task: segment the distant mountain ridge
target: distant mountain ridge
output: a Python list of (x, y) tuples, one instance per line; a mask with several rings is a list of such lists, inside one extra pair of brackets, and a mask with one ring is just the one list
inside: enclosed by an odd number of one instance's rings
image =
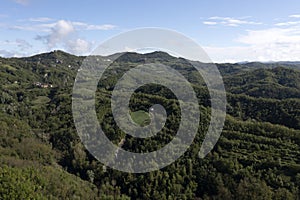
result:
[[(21, 59), (29, 61), (37, 61), (40, 59), (68, 59), (72, 58), (83, 59), (87, 56), (79, 56), (68, 53), (61, 50), (52, 50), (54, 51), (42, 53), (26, 57), (17, 57), (8, 58), (0, 57), (0, 59)], [(259, 67), (260, 65), (264, 65), (271, 68), (281, 65), (288, 66), (295, 66), (300, 69), (300, 61), (271, 61), (267, 62), (251, 61), (240, 61), (242, 62), (230, 63), (219, 63), (215, 62), (215, 64), (224, 65), (228, 64), (245, 66), (248, 67)], [(131, 59), (137, 59), (144, 56), (148, 58), (174, 58), (174, 57), (167, 53), (162, 51), (152, 51), (154, 52), (146, 53), (142, 54), (134, 52), (119, 52), (112, 55), (104, 56), (102, 57), (110, 57), (114, 55), (122, 55), (125, 57), (127, 54), (127, 57), (131, 57)]]

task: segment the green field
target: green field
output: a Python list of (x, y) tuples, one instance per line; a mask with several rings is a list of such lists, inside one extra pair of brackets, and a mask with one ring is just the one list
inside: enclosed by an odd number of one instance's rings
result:
[(149, 124), (150, 122), (150, 117), (148, 113), (144, 111), (140, 110), (139, 111), (133, 112), (131, 112), (131, 117), (133, 121), (141, 126), (145, 126)]

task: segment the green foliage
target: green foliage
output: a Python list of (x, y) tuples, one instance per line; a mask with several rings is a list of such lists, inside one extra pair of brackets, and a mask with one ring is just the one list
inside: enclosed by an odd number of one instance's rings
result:
[(55, 51), (26, 58), (0, 58), (0, 199), (179, 199), (299, 199), (300, 175), (300, 82), (299, 63), (277, 63), (267, 64), (257, 63), (235, 64), (223, 64), (217, 65), (224, 78), (228, 101), (226, 122), (220, 139), (211, 153), (204, 159), (198, 159), (198, 153), (210, 120), (210, 103), (208, 90), (199, 74), (188, 61), (182, 58), (175, 58), (163, 52), (156, 52), (142, 55), (134, 53), (127, 53), (122, 56), (107, 70), (99, 83), (96, 95), (96, 109), (99, 122), (108, 138), (127, 151), (138, 152), (150, 152), (162, 147), (172, 140), (179, 127), (180, 121), (180, 110), (179, 103), (174, 94), (166, 88), (154, 84), (146, 85), (135, 91), (130, 100), (131, 118), (142, 126), (150, 123), (149, 108), (154, 104), (162, 104), (167, 112), (166, 126), (156, 135), (147, 139), (134, 138), (124, 133), (115, 123), (110, 108), (111, 93), (118, 79), (128, 70), (140, 64), (155, 62), (159, 62), (174, 68), (192, 83), (199, 101), (201, 115), (198, 132), (193, 143), (186, 153), (175, 162), (161, 170), (143, 174), (130, 174), (110, 169), (97, 161), (85, 148), (77, 135), (72, 116), (72, 87), (75, 76), (84, 58), (71, 55), (61, 51)]
[(35, 168), (31, 167), (19, 168), (10, 167), (3, 165), (5, 166), (0, 167), (0, 198), (3, 199), (68, 199), (100, 199), (97, 196), (97, 188), (91, 184), (85, 181), (80, 180), (78, 177), (69, 174), (58, 168), (51, 167), (47, 166)]

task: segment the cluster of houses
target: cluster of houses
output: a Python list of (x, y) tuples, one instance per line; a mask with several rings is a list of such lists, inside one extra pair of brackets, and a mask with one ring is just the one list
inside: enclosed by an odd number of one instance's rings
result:
[(34, 83), (35, 86), (42, 88), (51, 88), (54, 86), (51, 84), (47, 84), (39, 82)]

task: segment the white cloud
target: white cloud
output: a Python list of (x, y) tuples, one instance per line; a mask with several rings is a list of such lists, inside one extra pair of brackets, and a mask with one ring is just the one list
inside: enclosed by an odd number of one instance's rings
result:
[(28, 5), (29, 4), (29, 0), (12, 0), (15, 2), (22, 5)]
[(293, 18), (300, 18), (300, 14), (295, 14), (297, 15), (291, 15), (288, 17)]
[(13, 52), (8, 51), (6, 50), (0, 49), (0, 56), (3, 57), (15, 57), (15, 53)]
[(22, 57), (30, 55), (27, 53), (32, 52), (34, 46), (27, 41), (23, 39), (16, 39), (14, 40), (4, 40), (0, 41), (0, 56), (3, 57)]
[[(20, 30), (40, 32), (52, 32), (52, 29), (57, 27), (56, 26), (60, 23), (64, 23), (65, 22), (72, 26), (74, 30), (80, 31), (85, 30), (111, 30), (116, 28), (116, 26), (111, 24), (95, 25), (97, 24), (90, 24), (82, 22), (77, 22), (62, 20), (60, 20), (56, 22), (52, 22), (55, 19), (45, 17), (42, 17), (38, 18), (30, 18), (26, 20), (21, 20), (22, 22), (24, 21), (31, 22), (25, 25), (15, 25), (7, 27), (10, 29)], [(50, 22), (52, 23), (46, 23), (46, 22)]]
[(8, 46), (14, 49), (19, 49), (21, 51), (25, 51), (33, 47), (32, 46), (29, 42), (25, 41), (27, 40), (19, 39), (15, 39), (17, 40), (10, 40), (0, 41), (0, 49), (2, 45), (4, 47), (8, 47)]
[[(27, 26), (13, 25), (14, 26), (9, 26), (9, 29), (27, 31), (37, 31), (37, 27), (33, 26)], [(41, 28), (40, 31), (42, 31)]]
[(85, 54), (90, 53), (92, 46), (93, 45), (89, 42), (85, 40), (78, 38), (73, 40), (68, 40), (65, 44), (67, 51), (74, 54), (78, 55), (82, 55)]
[(53, 21), (53, 19), (52, 18), (44, 17), (39, 17), (37, 18), (29, 18), (28, 21), (35, 22), (46, 22)]
[(204, 21), (203, 24), (208, 25), (217, 25), (219, 23), (212, 21)]
[(235, 40), (242, 45), (237, 46), (227, 47), (212, 47), (212, 46), (204, 48), (208, 54), (214, 62), (229, 62), (252, 61), (300, 61), (300, 27), (293, 27), (289, 28), (274, 28), (259, 30), (248, 30), (246, 34), (241, 36)]
[(294, 18), (294, 21), (288, 21), (277, 23), (276, 22), (275, 26), (292, 26), (299, 25), (300, 23), (299, 19), (297, 18), (300, 18), (300, 14), (296, 14), (294, 15), (290, 15), (289, 18)]
[(290, 21), (286, 22), (283, 22), (275, 24), (277, 26), (289, 26), (296, 25), (300, 24), (300, 21)]
[(49, 34), (44, 36), (37, 35), (36, 40), (40, 40), (44, 41), (47, 45), (49, 50), (55, 49), (55, 48), (59, 47), (64, 47), (68, 52), (79, 55), (86, 54), (90, 52), (92, 47), (92, 43), (88, 42), (88, 41), (78, 37), (76, 28), (73, 22), (62, 20), (57, 21), (59, 22), (48, 24), (43, 24), (43, 27), (48, 28), (49, 28)]
[(75, 29), (82, 30), (111, 30), (115, 28), (117, 27), (115, 25), (107, 24), (101, 25), (97, 25), (89, 24), (81, 22), (72, 22), (72, 24), (77, 28)]
[[(42, 30), (49, 33), (46, 35), (37, 35), (36, 40), (44, 41), (47, 45), (49, 50), (56, 49), (54, 48), (60, 47), (58, 48), (64, 47), (68, 52), (81, 55), (86, 54), (90, 52), (92, 47), (92, 43), (79, 37), (78, 36), (78, 31), (87, 30), (110, 30), (115, 28), (117, 26), (107, 24), (105, 25), (94, 25), (81, 22), (75, 22), (63, 20), (58, 21), (53, 23), (42, 23), (35, 26), (31, 26), (30, 28)], [(45, 21), (49, 19), (39, 18), (34, 21)], [(13, 28), (27, 28), (25, 27), (15, 27)]]
[(237, 41), (246, 44), (254, 45), (267, 44), (277, 44), (279, 45), (295, 43), (300, 43), (300, 29), (298, 28), (270, 28), (272, 29), (256, 30), (249, 30), (247, 31), (247, 35), (242, 36), (237, 39)]
[(64, 20), (59, 20), (51, 30), (51, 33), (47, 36), (46, 37), (47, 43), (50, 48), (52, 48), (56, 46), (56, 44), (61, 42), (65, 39), (71, 34), (75, 32), (74, 25), (73, 27), (72, 23)]
[(18, 46), (21, 51), (25, 51), (32, 48), (33, 46), (25, 40), (21, 39), (16, 39), (17, 48)]
[[(270, 28), (254, 30), (246, 30), (246, 33), (241, 35), (233, 41), (237, 44), (234, 46), (223, 47), (215, 46), (206, 46), (204, 48), (214, 62), (230, 62), (253, 61), (300, 61), (300, 20), (291, 21), (276, 23)], [(212, 22), (214, 23), (204, 23), (208, 25), (214, 25), (215, 21), (217, 25), (232, 26), (238, 26), (244, 24), (261, 24), (263, 23), (248, 21), (243, 18), (235, 19), (228, 17), (222, 17), (214, 16), (216, 17), (211, 17), (205, 22)], [(300, 15), (290, 15), (289, 18), (300, 18)]]
[(258, 25), (263, 24), (260, 22), (248, 21), (243, 18), (239, 18), (225, 17), (214, 16), (209, 18), (207, 19), (209, 20), (204, 21), (203, 24), (210, 25), (218, 25), (229, 26), (236, 27), (242, 25)]

